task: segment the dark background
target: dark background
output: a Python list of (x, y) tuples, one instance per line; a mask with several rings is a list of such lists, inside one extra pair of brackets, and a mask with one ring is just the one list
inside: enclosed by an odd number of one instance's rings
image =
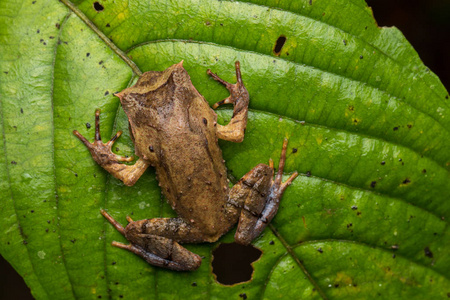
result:
[[(441, 80), (448, 91), (450, 84), (450, 0), (422, 0), (418, 1), (404, 0), (366, 0), (368, 5), (372, 7), (374, 14), (379, 26), (395, 26), (399, 28), (418, 53), (424, 64), (432, 70)], [(0, 299), (33, 299), (28, 289), (22, 279), (6, 261), (0, 255)]]

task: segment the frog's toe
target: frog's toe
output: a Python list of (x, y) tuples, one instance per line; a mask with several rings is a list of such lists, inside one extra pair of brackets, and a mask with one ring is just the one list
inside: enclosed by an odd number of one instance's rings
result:
[(214, 109), (215, 109), (220, 106), (224, 104), (232, 104), (235, 102), (230, 98), (232, 97), (228, 97), (220, 101), (215, 103), (212, 107)]

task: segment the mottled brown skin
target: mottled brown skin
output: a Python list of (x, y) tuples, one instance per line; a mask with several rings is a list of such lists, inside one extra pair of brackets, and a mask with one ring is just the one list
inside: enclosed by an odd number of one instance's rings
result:
[(242, 82), (239, 62), (236, 62), (237, 84), (231, 84), (224, 81), (208, 69), (208, 74), (226, 86), (230, 93), (229, 97), (215, 104), (213, 108), (226, 103), (232, 103), (234, 107), (233, 117), (228, 125), (224, 126), (217, 124), (217, 115), (191, 83), (190, 77), (180, 62), (161, 72), (152, 71), (144, 73), (135, 85), (117, 94), (128, 117), (131, 134), (139, 160), (132, 166), (119, 163), (131, 159), (118, 156), (111, 152), (112, 145), (122, 132), (118, 132), (106, 145), (101, 142), (99, 127), (99, 110), (96, 111), (96, 135), (94, 143), (89, 143), (78, 131), (73, 132), (88, 148), (96, 162), (127, 185), (133, 185), (149, 165), (155, 167), (161, 189), (167, 200), (179, 216), (175, 218), (158, 218), (136, 221), (128, 217), (129, 224), (124, 228), (102, 209), (101, 213), (132, 243), (127, 245), (113, 241), (113, 245), (134, 252), (153, 265), (175, 270), (195, 270), (201, 265), (201, 258), (183, 247), (178, 243), (214, 242), (239, 222), (235, 237), (237, 243), (248, 244), (260, 234), (276, 213), (283, 192), (296, 176), (297, 171), (283, 184), (281, 180), (286, 154), (287, 140), (284, 141), (277, 175), (274, 181), (273, 161), (268, 165), (260, 164), (243, 177), (233, 188), (229, 188), (222, 153), (218, 145), (218, 138), (236, 142), (243, 141), (247, 119), (249, 96)]

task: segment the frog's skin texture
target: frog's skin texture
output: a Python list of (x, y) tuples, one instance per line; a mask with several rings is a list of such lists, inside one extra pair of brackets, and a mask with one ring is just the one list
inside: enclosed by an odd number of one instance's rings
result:
[(296, 171), (284, 184), (281, 179), (286, 156), (287, 140), (284, 141), (278, 171), (274, 181), (273, 163), (271, 159), (269, 165), (259, 164), (243, 177), (233, 188), (229, 188), (226, 170), (221, 150), (218, 145), (218, 138), (236, 142), (243, 141), (247, 119), (249, 95), (242, 81), (239, 62), (236, 62), (236, 85), (225, 82), (208, 69), (208, 74), (221, 83), (230, 91), (230, 96), (214, 105), (214, 109), (223, 103), (231, 103), (234, 107), (233, 117), (227, 126), (217, 125), (217, 115), (191, 83), (190, 77), (180, 62), (161, 72), (152, 71), (144, 73), (135, 85), (116, 94), (120, 99), (122, 106), (128, 117), (131, 135), (135, 146), (135, 153), (140, 159), (132, 166), (119, 163), (132, 160), (112, 153), (111, 148), (114, 142), (120, 135), (120, 131), (106, 144), (102, 144), (99, 128), (99, 110), (96, 111), (95, 140), (92, 144), (75, 129), (74, 134), (86, 145), (95, 161), (106, 170), (129, 186), (133, 185), (150, 165), (155, 167), (161, 189), (168, 202), (177, 213), (178, 218), (158, 218), (136, 221), (128, 217), (129, 224), (124, 228), (105, 211), (100, 211), (130, 243), (129, 245), (113, 242), (114, 246), (126, 249), (139, 255), (152, 265), (180, 271), (195, 270), (201, 265), (201, 258), (180, 245), (182, 243), (214, 242), (239, 222), (235, 237), (237, 243), (248, 244), (261, 233), (277, 212), (280, 200), (285, 189), (297, 175)]

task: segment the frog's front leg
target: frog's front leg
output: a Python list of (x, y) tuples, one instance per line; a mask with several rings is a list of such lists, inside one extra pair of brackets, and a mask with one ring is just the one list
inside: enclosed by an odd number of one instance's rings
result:
[(248, 173), (234, 186), (230, 192), (227, 208), (229, 213), (240, 213), (239, 222), (235, 237), (236, 242), (242, 244), (247, 245), (262, 232), (275, 215), (278, 209), (280, 200), (285, 190), (292, 182), (297, 177), (298, 173), (294, 172), (283, 184), (282, 178), (286, 157), (286, 152), (288, 140), (286, 138), (284, 141), (278, 169), (275, 180), (273, 180), (273, 162), (271, 159), (268, 166), (261, 163)]
[(134, 159), (131, 157), (124, 157), (114, 154), (111, 150), (113, 144), (117, 138), (119, 138), (122, 133), (121, 131), (117, 132), (115, 136), (111, 138), (111, 140), (105, 144), (102, 142), (100, 134), (99, 121), (100, 110), (97, 109), (95, 115), (95, 139), (93, 143), (91, 143), (76, 130), (73, 131), (74, 135), (78, 137), (86, 146), (90, 152), (94, 160), (101, 166), (115, 177), (119, 179), (129, 186), (133, 186), (150, 164), (140, 158), (133, 166), (122, 164), (119, 162), (128, 162)]
[(233, 116), (229, 123), (225, 126), (218, 124), (217, 127), (217, 134), (219, 138), (234, 142), (242, 142), (244, 135), (247, 122), (249, 95), (243, 83), (240, 70), (240, 62), (236, 60), (235, 64), (237, 81), (236, 84), (231, 84), (221, 79), (220, 77), (213, 73), (208, 68), (207, 73), (226, 87), (230, 92), (230, 96), (225, 99), (218, 102), (213, 105), (214, 109), (223, 104), (234, 104)]
[(200, 231), (183, 220), (179, 218), (160, 218), (135, 221), (128, 217), (126, 218), (130, 223), (124, 228), (105, 211), (101, 210), (102, 215), (131, 243), (127, 245), (114, 241), (111, 245), (128, 250), (144, 258), (149, 264), (177, 271), (192, 271), (197, 269), (201, 264), (201, 257), (181, 246), (178, 242), (200, 242), (204, 241)]

